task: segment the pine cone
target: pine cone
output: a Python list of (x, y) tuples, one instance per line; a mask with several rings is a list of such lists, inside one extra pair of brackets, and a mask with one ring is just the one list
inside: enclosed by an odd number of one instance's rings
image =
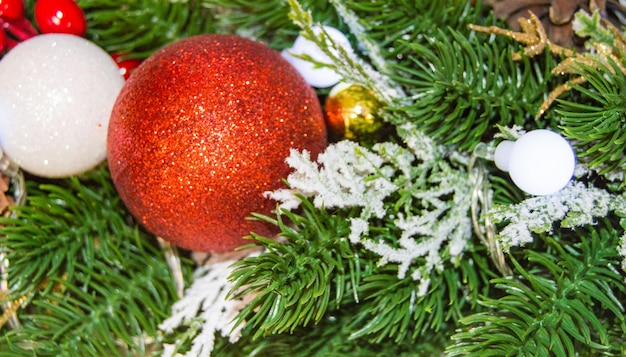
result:
[(519, 31), (520, 27), (518, 21), (520, 17), (529, 18), (529, 11), (534, 13), (542, 22), (550, 41), (561, 46), (582, 50), (583, 39), (576, 36), (572, 28), (572, 21), (576, 12), (582, 10), (589, 12), (599, 10), (602, 17), (610, 21), (619, 28), (624, 24), (620, 23), (626, 18), (626, 8), (617, 0), (498, 0), (486, 0), (485, 3), (492, 8), (496, 17), (505, 20), (512, 30)]

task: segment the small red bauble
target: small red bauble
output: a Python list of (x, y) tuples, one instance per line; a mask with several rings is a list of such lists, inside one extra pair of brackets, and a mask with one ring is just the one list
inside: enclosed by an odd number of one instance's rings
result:
[(34, 9), (36, 23), (42, 33), (65, 33), (80, 36), (84, 35), (87, 25), (84, 13), (74, 0), (37, 0)]
[(0, 28), (0, 53), (6, 49), (7, 47), (7, 38), (6, 33), (2, 30)]
[(24, 4), (24, 0), (0, 0), (0, 18), (7, 20), (19, 20), (23, 18), (25, 13)]
[(199, 35), (173, 43), (157, 52), (140, 65), (126, 83), (115, 104), (109, 126), (108, 145), (108, 158), (111, 174), (120, 196), (134, 216), (150, 231), (183, 248), (199, 251), (222, 252), (231, 250), (246, 242), (241, 238), (252, 231), (264, 235), (275, 234), (274, 229), (263, 223), (247, 219), (252, 212), (269, 214), (276, 204), (263, 196), (264, 192), (282, 187), (282, 180), (291, 172), (285, 162), (291, 148), (306, 149), (315, 156), (326, 147), (326, 130), (320, 104), (313, 90), (290, 64), (277, 52), (260, 43), (232, 35)]
[(117, 64), (120, 70), (120, 74), (127, 80), (135, 69), (143, 62), (138, 59), (123, 59), (123, 55), (119, 54), (113, 54), (112, 57)]

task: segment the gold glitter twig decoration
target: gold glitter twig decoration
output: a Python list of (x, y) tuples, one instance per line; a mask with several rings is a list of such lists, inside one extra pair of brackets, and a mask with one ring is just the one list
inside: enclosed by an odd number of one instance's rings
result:
[[(15, 300), (3, 304), (4, 311), (0, 317), (0, 329), (4, 328), (4, 325), (8, 323), (11, 328), (17, 328), (19, 325), (17, 321), (16, 314), (19, 309), (26, 300), (26, 295), (25, 295)], [(5, 294), (3, 291), (0, 296), (0, 300), (5, 298)]]
[[(522, 31), (517, 32), (493, 26), (481, 26), (472, 24), (468, 25), (471, 30), (508, 37), (526, 46), (522, 53), (512, 52), (512, 59), (518, 61), (524, 56), (532, 57), (542, 53), (546, 48), (553, 54), (565, 57), (565, 59), (552, 69), (551, 73), (562, 75), (575, 73), (573, 68), (582, 64), (597, 68), (599, 62), (606, 63), (610, 57), (624, 74), (626, 71), (613, 48), (626, 53), (626, 38), (616, 27), (609, 22), (604, 22), (605, 27), (610, 30), (614, 37), (613, 46), (600, 43), (593, 43), (595, 53), (588, 53), (582, 54), (570, 49), (554, 44), (549, 40), (543, 25), (537, 16), (529, 11), (529, 18), (518, 18)], [(535, 116), (536, 119), (540, 118), (560, 95), (569, 90), (575, 85), (583, 84), (588, 80), (582, 76), (579, 76), (553, 89), (539, 107)], [(609, 65), (608, 70), (613, 71)]]
[[(552, 53), (569, 57), (573, 56), (577, 53), (572, 50), (553, 43), (549, 40), (544, 27), (539, 18), (533, 13), (529, 11), (529, 18), (519, 18), (518, 21), (522, 30), (521, 32), (517, 32), (495, 26), (488, 26), (488, 27), (471, 24), (468, 25), (470, 29), (480, 32), (504, 36), (526, 45), (523, 51), (523, 55), (530, 57), (540, 54), (547, 48)], [(514, 52), (512, 55), (513, 60), (518, 60), (522, 59), (522, 54)]]

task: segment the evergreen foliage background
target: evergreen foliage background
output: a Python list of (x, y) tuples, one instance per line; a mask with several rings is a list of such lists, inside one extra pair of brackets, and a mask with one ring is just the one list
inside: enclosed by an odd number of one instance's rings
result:
[[(533, 232), (534, 241), (506, 252), (506, 261), (513, 274), (504, 277), (491, 260), (488, 249), (474, 233), (460, 259), (445, 262), (442, 271), (431, 270), (429, 291), (420, 297), (417, 283), (409, 276), (399, 279), (397, 265), (379, 265), (380, 256), (349, 242), (350, 220), (362, 213), (358, 207), (320, 208), (302, 195), (300, 211), (278, 210), (275, 216), (254, 216), (279, 226), (281, 241), (251, 234), (251, 245), (265, 248), (264, 253), (238, 261), (230, 278), (235, 285), (230, 297), (236, 299), (253, 292), (254, 298), (235, 319), (244, 326), (241, 338), (234, 344), (216, 333), (215, 356), (368, 356), (389, 355), (506, 356), (623, 355), (626, 348), (624, 310), (626, 295), (622, 265), (626, 209), (615, 209), (593, 223), (566, 229), (554, 224), (548, 232)], [(394, 128), (410, 123), (447, 150), (468, 158), (479, 143), (490, 142), (506, 128), (532, 129), (549, 128), (566, 136), (576, 149), (579, 165), (589, 169), (576, 179), (623, 199), (626, 138), (626, 81), (624, 48), (615, 47), (615, 58), (571, 68), (588, 81), (564, 93), (545, 115), (537, 119), (535, 113), (549, 92), (573, 77), (554, 75), (551, 71), (563, 58), (548, 52), (513, 62), (510, 54), (522, 46), (511, 39), (473, 32), (467, 24), (506, 26), (491, 15), (488, 7), (463, 0), (290, 1), (218, 0), (77, 0), (88, 17), (87, 37), (108, 51), (142, 59), (171, 42), (200, 33), (234, 33), (263, 41), (277, 50), (289, 48), (307, 20), (297, 11), (299, 6), (310, 13), (313, 22), (333, 26), (347, 33), (358, 56), (374, 66), (406, 95), (383, 101), (382, 117)], [(0, 220), (0, 250), (10, 263), (6, 275), (10, 288), (0, 302), (21, 300), (18, 328), (5, 323), (0, 332), (0, 356), (50, 356), (159, 355), (164, 343), (178, 344), (181, 353), (190, 348), (198, 327), (190, 324), (167, 336), (157, 327), (168, 316), (177, 296), (167, 259), (155, 238), (134, 221), (118, 198), (105, 165), (85, 175), (64, 180), (43, 180), (28, 176), (28, 202), (15, 208), (14, 215)], [(528, 198), (490, 163), (486, 166), (493, 203), (509, 207)], [(399, 235), (391, 220), (383, 218), (370, 225), (371, 234), (393, 242)], [(354, 15), (366, 32), (355, 35), (337, 3)], [(387, 200), (388, 215), (397, 215), (407, 197), (399, 195)], [(184, 276), (190, 285), (195, 263), (182, 251)], [(359, 35), (377, 46), (384, 63), (376, 63)], [(389, 140), (404, 146), (402, 133), (389, 136)], [(27, 14), (32, 17), (33, 0), (26, 0)], [(328, 91), (319, 90), (321, 101)]]

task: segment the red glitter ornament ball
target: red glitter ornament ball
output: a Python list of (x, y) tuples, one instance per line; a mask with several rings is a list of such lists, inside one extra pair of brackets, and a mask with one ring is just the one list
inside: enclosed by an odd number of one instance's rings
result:
[(232, 35), (199, 35), (176, 42), (160, 50), (143, 62), (125, 84), (113, 109), (108, 136), (108, 160), (112, 177), (120, 196), (130, 211), (148, 230), (178, 246), (195, 251), (226, 252), (246, 242), (242, 237), (252, 232), (267, 235), (274, 234), (273, 228), (260, 222), (246, 219), (253, 212), (268, 214), (276, 204), (263, 196), (263, 192), (283, 187), (282, 179), (290, 173), (285, 161), (291, 148), (309, 150), (314, 157), (326, 147), (326, 130), (320, 104), (313, 90), (290, 64), (277, 52), (260, 43)]

